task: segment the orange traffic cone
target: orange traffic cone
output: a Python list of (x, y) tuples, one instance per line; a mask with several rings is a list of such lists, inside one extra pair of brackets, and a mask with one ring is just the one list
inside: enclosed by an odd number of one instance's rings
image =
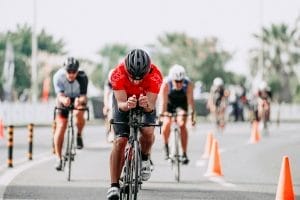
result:
[(250, 143), (254, 144), (259, 142), (260, 138), (259, 128), (258, 125), (258, 121), (253, 121), (252, 126), (251, 134)]
[(3, 121), (0, 117), (0, 139), (3, 139), (4, 137), (4, 126)]
[(210, 155), (212, 147), (213, 137), (213, 136), (212, 132), (209, 132), (207, 136), (206, 141), (204, 152), (202, 155), (203, 160), (204, 159), (208, 159)]
[(206, 172), (205, 176), (223, 176), (222, 170), (221, 167), (220, 156), (218, 147), (218, 143), (216, 139), (213, 139), (212, 151), (211, 152), (209, 159), (207, 172)]
[(280, 174), (279, 181), (276, 194), (276, 200), (294, 200), (295, 198), (293, 189), (293, 185), (292, 180), (290, 167), (289, 162), (289, 160), (287, 156), (284, 156), (282, 162), (281, 170)]

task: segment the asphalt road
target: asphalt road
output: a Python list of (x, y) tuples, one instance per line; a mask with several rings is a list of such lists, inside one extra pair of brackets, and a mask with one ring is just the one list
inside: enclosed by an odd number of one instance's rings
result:
[[(191, 162), (182, 168), (182, 179), (180, 183), (175, 182), (169, 163), (163, 159), (162, 144), (158, 129), (156, 131), (156, 141), (154, 145), (152, 156), (155, 166), (151, 179), (143, 184), (139, 199), (178, 200), (183, 199), (192, 200), (201, 199), (214, 200), (221, 199), (240, 200), (257, 199), (262, 200), (275, 199), (283, 155), (289, 158), (295, 195), (300, 195), (300, 137), (299, 133), (300, 125), (296, 123), (283, 123), (278, 126), (274, 123), (270, 127), (270, 135), (264, 137), (256, 144), (249, 143), (251, 129), (249, 123), (232, 123), (228, 124), (223, 134), (213, 132), (219, 144), (221, 166), (223, 177), (210, 177), (204, 176), (208, 168), (208, 160), (200, 159), (204, 152), (207, 133), (214, 130), (214, 126), (206, 122), (197, 124), (196, 128), (190, 128), (190, 134), (188, 154)], [(0, 140), (0, 198), (5, 199), (90, 199), (106, 200), (106, 192), (110, 184), (108, 163), (111, 147), (105, 140), (104, 128), (99, 121), (99, 125), (87, 125), (84, 135), (85, 148), (78, 152), (75, 159), (71, 182), (67, 182), (65, 173), (54, 171), (55, 158), (51, 153), (51, 127), (35, 127), (34, 132), (34, 152), (32, 161), (27, 161), (27, 128), (15, 128), (14, 168), (7, 168), (6, 162), (7, 158), (6, 140)]]

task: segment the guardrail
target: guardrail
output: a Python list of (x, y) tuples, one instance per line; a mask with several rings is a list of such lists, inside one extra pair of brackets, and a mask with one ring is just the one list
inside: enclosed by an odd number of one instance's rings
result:
[[(36, 125), (51, 125), (53, 121), (53, 110), (55, 106), (55, 101), (51, 101), (47, 103), (20, 103), (0, 102), (0, 117), (3, 121), (5, 125), (12, 125), (16, 126), (23, 125), (27, 125), (32, 123)], [(92, 113), (91, 117), (95, 116)], [(89, 101), (89, 107), (91, 107), (90, 103)]]
[[(52, 101), (48, 103), (34, 103), (36, 104), (28, 103), (18, 103), (0, 102), (0, 117), (2, 118), (5, 125), (12, 125), (16, 126), (21, 125), (26, 125), (32, 123), (36, 125), (51, 125), (53, 121), (53, 108), (55, 107), (55, 103), (56, 102)], [(273, 103), (271, 106), (271, 121), (277, 121), (279, 116), (280, 121), (300, 121), (300, 104), (281, 104), (281, 105)], [(95, 112), (91, 112), (91, 119), (96, 118), (101, 118), (101, 116), (96, 116), (102, 113), (102, 104), (98, 103), (95, 107), (95, 103), (89, 101), (89, 107)], [(205, 108), (203, 102), (198, 102), (199, 106), (196, 106), (196, 109), (201, 109)], [(203, 115), (207, 114), (207, 110), (198, 110), (197, 113)]]

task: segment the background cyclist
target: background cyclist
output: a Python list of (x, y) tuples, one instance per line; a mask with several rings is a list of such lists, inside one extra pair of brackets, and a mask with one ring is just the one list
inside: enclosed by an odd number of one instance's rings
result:
[[(57, 95), (56, 102), (58, 107), (65, 108), (73, 104), (75, 108), (81, 109), (86, 107), (87, 101), (87, 95), (88, 78), (84, 71), (79, 70), (79, 61), (72, 57), (68, 57), (64, 64), (64, 67), (60, 69), (54, 74), (53, 79), (54, 88)], [(67, 126), (68, 118), (68, 109), (58, 109), (56, 116), (56, 127), (54, 135), (54, 141), (55, 151), (57, 158), (56, 170), (62, 170), (62, 149), (64, 138), (64, 134), (66, 130)], [(83, 128), (85, 124), (84, 111), (74, 110), (74, 114), (76, 123), (77, 131), (77, 149), (83, 149), (82, 132)]]
[[(170, 68), (168, 76), (164, 82), (161, 89), (162, 101), (162, 110), (161, 112), (164, 117), (162, 129), (164, 146), (165, 154), (165, 159), (169, 159), (169, 147), (168, 143), (170, 134), (170, 130), (172, 119), (166, 116), (170, 114), (175, 111), (180, 115), (187, 114), (188, 110), (191, 111), (191, 117), (193, 126), (195, 124), (194, 117), (194, 110), (193, 85), (191, 81), (186, 77), (186, 73), (184, 67), (176, 64)], [(180, 128), (181, 133), (181, 137), (182, 151), (183, 154), (181, 159), (183, 164), (188, 164), (189, 160), (187, 156), (188, 132), (186, 126), (187, 116), (177, 116), (177, 122)]]
[(225, 126), (225, 113), (227, 105), (227, 99), (229, 95), (229, 93), (225, 88), (223, 79), (219, 77), (216, 77), (213, 81), (213, 85), (211, 86), (209, 98), (207, 103), (207, 107), (214, 116), (215, 119), (217, 124), (217, 128), (220, 128), (222, 132)]
[(110, 119), (112, 119), (112, 105), (113, 93), (112, 86), (110, 80), (110, 78), (112, 71), (111, 69), (110, 72), (108, 74), (108, 80), (105, 82), (104, 87), (103, 104), (103, 114), (105, 118), (105, 122), (107, 134), (107, 141), (109, 142), (113, 142), (114, 138), (114, 133), (113, 129), (110, 128), (110, 124), (109, 123)]
[(262, 128), (268, 128), (263, 126), (267, 125), (264, 122), (268, 122), (270, 119), (270, 113), (271, 111), (270, 104), (272, 96), (271, 90), (270, 88), (265, 81), (262, 81), (259, 85), (258, 89), (257, 108), (258, 120), (264, 123), (260, 123), (263, 125)]
[[(129, 122), (128, 121), (129, 110), (138, 106), (144, 110), (144, 115), (143, 117), (146, 123), (154, 123), (156, 118), (155, 105), (162, 81), (162, 75), (158, 68), (153, 64), (151, 63), (149, 55), (144, 51), (140, 49), (135, 49), (130, 51), (126, 57), (124, 62), (121, 63), (113, 69), (110, 79), (114, 93), (113, 98), (113, 117), (115, 121)], [(107, 193), (107, 199), (119, 199), (120, 193), (119, 179), (124, 161), (124, 151), (128, 140), (129, 126), (125, 125), (113, 125), (116, 137), (114, 141), (110, 158), (110, 164), (111, 186)], [(142, 168), (141, 172), (142, 180), (145, 181), (149, 179), (151, 174), (151, 166), (149, 156), (154, 139), (154, 127), (145, 127), (141, 129), (140, 145), (141, 143), (142, 161)]]

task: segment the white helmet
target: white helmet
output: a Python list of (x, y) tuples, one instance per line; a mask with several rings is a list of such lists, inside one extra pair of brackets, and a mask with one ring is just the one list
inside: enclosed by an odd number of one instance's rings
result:
[(258, 89), (261, 91), (266, 90), (268, 89), (268, 85), (267, 84), (265, 81), (262, 81), (259, 85)]
[(222, 86), (224, 83), (222, 79), (223, 78), (217, 77), (213, 80), (213, 85), (217, 87)]
[(183, 80), (185, 78), (186, 74), (184, 67), (180, 65), (176, 64), (174, 65), (170, 68), (169, 74), (169, 78), (170, 76), (171, 80)]

